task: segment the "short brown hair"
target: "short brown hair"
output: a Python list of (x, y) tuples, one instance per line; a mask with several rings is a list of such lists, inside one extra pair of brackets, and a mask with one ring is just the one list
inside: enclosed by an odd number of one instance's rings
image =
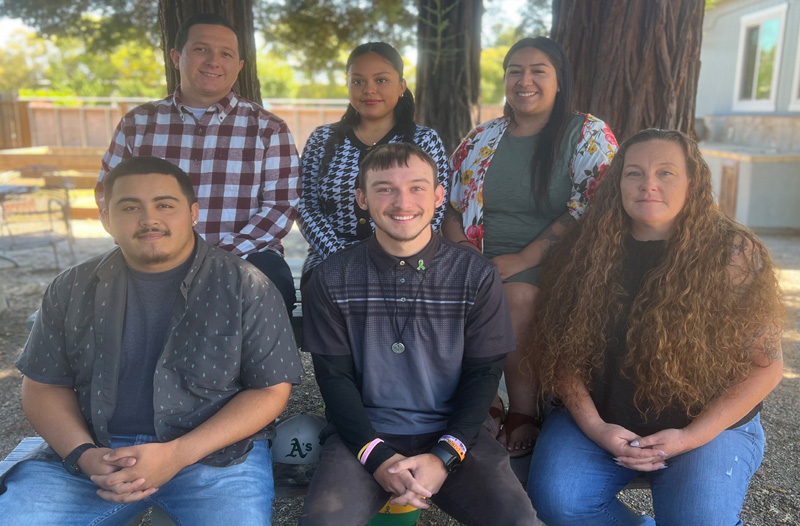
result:
[(416, 157), (427, 163), (431, 167), (434, 189), (439, 185), (438, 176), (438, 167), (436, 163), (429, 153), (412, 143), (406, 143), (400, 142), (380, 145), (371, 150), (364, 158), (361, 164), (357, 178), (356, 187), (366, 192), (366, 175), (369, 170), (385, 170), (400, 166), (408, 166), (409, 158)]
[(228, 28), (235, 34), (238, 46), (238, 51), (241, 60), (243, 49), (242, 43), (238, 33), (232, 24), (222, 17), (211, 13), (200, 13), (189, 18), (180, 26), (176, 35), (174, 46), (175, 49), (182, 53), (188, 39), (189, 32), (192, 26), (197, 25), (216, 25)]

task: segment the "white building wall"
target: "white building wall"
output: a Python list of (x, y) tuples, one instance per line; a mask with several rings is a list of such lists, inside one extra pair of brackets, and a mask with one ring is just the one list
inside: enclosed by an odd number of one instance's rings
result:
[[(778, 5), (788, 4), (783, 33), (777, 90), (776, 114), (785, 114), (789, 111), (798, 53), (798, 33), (800, 29), (800, 0), (724, 0), (715, 7), (705, 12), (701, 56), (701, 67), (698, 84), (698, 93), (696, 101), (696, 116), (730, 113), (732, 109), (734, 94), (737, 84), (736, 74), (740, 40), (741, 18)], [(800, 116), (800, 110), (791, 112)]]

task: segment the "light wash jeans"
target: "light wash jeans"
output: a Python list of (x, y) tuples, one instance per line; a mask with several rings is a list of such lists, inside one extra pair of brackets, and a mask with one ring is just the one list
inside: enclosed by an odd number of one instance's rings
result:
[[(98, 488), (88, 477), (69, 475), (59, 463), (32, 460), (19, 463), (6, 479), (7, 490), (0, 498), (0, 526), (48, 525), (74, 526), (124, 525), (150, 506), (157, 506), (164, 510), (178, 526), (217, 526), (222, 524), (262, 526), (270, 524), (274, 491), (271, 453), (265, 441), (257, 441), (244, 463), (222, 468), (196, 464), (183, 469), (151, 496), (141, 501), (125, 504), (113, 503), (102, 499), (95, 493)], [(114, 436), (111, 441), (112, 448), (148, 443), (157, 440), (152, 435)]]
[(737, 428), (724, 431), (706, 445), (668, 460), (667, 468), (646, 474), (652, 490), (656, 520), (648, 516), (639, 516), (615, 497), (639, 472), (616, 465), (611, 454), (598, 446), (582, 432), (567, 411), (558, 408), (549, 415), (537, 440), (531, 463), (527, 491), (540, 518), (549, 526), (579, 525), (584, 526), (626, 526), (641, 525), (680, 526), (702, 525), (731, 526), (743, 524), (739, 517), (749, 482), (763, 459), (765, 440), (759, 413), (749, 422)]

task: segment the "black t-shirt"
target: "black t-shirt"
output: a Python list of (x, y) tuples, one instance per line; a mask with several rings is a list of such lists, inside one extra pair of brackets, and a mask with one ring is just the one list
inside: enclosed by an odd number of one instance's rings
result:
[[(691, 421), (684, 407), (674, 406), (669, 407), (657, 415), (649, 415), (647, 419), (636, 409), (633, 399), (636, 388), (635, 384), (623, 374), (623, 366), (627, 351), (626, 339), (630, 310), (634, 300), (641, 290), (649, 273), (663, 261), (666, 251), (666, 241), (638, 241), (629, 236), (625, 241), (625, 258), (622, 271), (622, 284), (625, 294), (622, 299), (621, 313), (611, 329), (608, 343), (604, 353), (602, 370), (595, 370), (592, 380), (591, 396), (600, 415), (604, 421), (622, 426), (629, 430), (642, 436), (646, 436), (661, 430), (673, 428), (678, 429), (686, 427)], [(760, 402), (750, 413), (731, 427), (738, 427), (753, 418), (761, 408)]]

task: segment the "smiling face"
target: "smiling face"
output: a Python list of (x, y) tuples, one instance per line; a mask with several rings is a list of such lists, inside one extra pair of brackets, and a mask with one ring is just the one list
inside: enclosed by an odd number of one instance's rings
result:
[(169, 175), (152, 173), (148, 174), (120, 176), (115, 182), (110, 195), (106, 195), (106, 208), (101, 211), (101, 218), (104, 227), (115, 239), (129, 265), (136, 270), (153, 273), (166, 271), (183, 263), (191, 254), (194, 248), (193, 222), (197, 220), (199, 208), (197, 203), (190, 205), (175, 178)]
[(559, 90), (557, 73), (547, 54), (537, 48), (525, 47), (520, 49), (511, 55), (504, 75), (506, 100), (514, 111), (515, 118), (522, 119), (529, 117), (539, 118), (547, 122), (554, 107), (556, 96)]
[(634, 238), (641, 241), (668, 239), (672, 231), (676, 219), (686, 202), (689, 185), (686, 158), (682, 147), (675, 142), (663, 140), (652, 140), (632, 145), (626, 151), (620, 185), (623, 208), (631, 220), (631, 232)]
[(361, 208), (369, 211), (375, 225), (375, 234), (379, 243), (389, 253), (398, 257), (406, 257), (417, 253), (427, 245), (432, 235), (431, 222), (435, 211), (444, 201), (444, 187), (435, 184), (436, 177), (431, 166), (425, 161), (415, 155), (408, 158), (408, 166), (398, 165), (385, 170), (367, 170), (363, 191), (360, 187), (356, 192), (356, 201)]
[(350, 104), (357, 110), (362, 119), (367, 120), (379, 121), (385, 119), (394, 119), (393, 112), (400, 98), (406, 90), (406, 83), (391, 63), (376, 53), (369, 52), (354, 60), (347, 72), (347, 78)]
[(243, 64), (239, 57), (237, 35), (227, 27), (208, 24), (195, 24), (189, 30), (187, 40), (182, 50), (172, 49), (170, 53), (174, 66), (180, 70), (181, 77), (180, 92), (183, 103), (191, 107), (206, 108), (217, 102), (228, 94), (236, 81)]

